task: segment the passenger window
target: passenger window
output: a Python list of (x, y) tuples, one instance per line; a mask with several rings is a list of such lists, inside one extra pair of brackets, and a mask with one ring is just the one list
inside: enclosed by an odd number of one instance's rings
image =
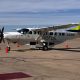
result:
[(58, 34), (61, 36), (61, 33)]
[(53, 35), (53, 32), (50, 32), (50, 35)]
[(74, 36), (74, 34), (71, 34), (71, 36)]
[(62, 33), (62, 36), (66, 35), (64, 34), (66, 33)]
[(41, 31), (38, 31), (38, 34), (41, 34)]
[(68, 32), (67, 36), (71, 36), (70, 32), (69, 34)]
[(32, 31), (30, 31), (29, 34), (32, 34)]
[(55, 35), (57, 35), (57, 32), (55, 32)]
[(34, 34), (36, 34), (36, 31), (34, 31)]
[(38, 31), (38, 34), (40, 34), (40, 31)]

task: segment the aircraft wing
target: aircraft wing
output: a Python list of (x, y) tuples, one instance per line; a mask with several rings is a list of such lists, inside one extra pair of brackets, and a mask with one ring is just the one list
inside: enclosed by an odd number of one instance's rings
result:
[(36, 31), (36, 32), (40, 31), (43, 32), (47, 32), (53, 30), (55, 30), (54, 27), (46, 27), (44, 28), (32, 29), (32, 31)]
[(41, 28), (36, 29), (32, 29), (32, 31), (41, 32), (45, 33), (46, 32), (50, 31), (54, 30), (52, 31), (60, 29), (65, 29), (70, 27), (74, 25), (79, 25), (77, 24), (65, 24), (67, 25), (62, 25), (49, 27)]

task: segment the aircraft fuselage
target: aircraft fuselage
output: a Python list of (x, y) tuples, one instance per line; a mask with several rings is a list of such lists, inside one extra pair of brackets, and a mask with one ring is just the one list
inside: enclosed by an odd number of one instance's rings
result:
[(39, 44), (43, 43), (41, 42), (43, 41), (47, 42), (49, 46), (50, 44), (51, 46), (54, 45), (59, 44), (67, 40), (72, 39), (78, 37), (78, 33), (71, 32), (65, 31), (67, 32), (55, 31), (50, 31), (43, 34), (42, 35), (37, 33), (36, 34), (32, 31), (31, 33), (24, 34), (17, 32), (10, 32), (4, 33), (4, 38), (8, 41), (13, 43), (17, 43), (22, 45), (26, 44), (30, 44), (30, 46), (32, 42), (32, 45), (36, 44), (34, 45)]

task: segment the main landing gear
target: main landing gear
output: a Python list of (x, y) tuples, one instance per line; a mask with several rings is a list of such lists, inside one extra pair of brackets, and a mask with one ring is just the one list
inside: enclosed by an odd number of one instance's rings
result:
[(43, 42), (43, 49), (44, 51), (48, 50), (48, 43), (47, 42)]
[(10, 45), (9, 47), (8, 45), (8, 51), (12, 50), (11, 49)]

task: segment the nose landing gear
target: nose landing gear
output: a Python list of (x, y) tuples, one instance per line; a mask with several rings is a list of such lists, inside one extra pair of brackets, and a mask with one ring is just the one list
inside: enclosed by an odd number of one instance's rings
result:
[(12, 50), (11, 49), (9, 45), (8, 47), (8, 51)]
[(9, 45), (9, 41), (6, 48), (8, 48), (8, 52), (9, 50), (10, 52), (11, 48)]
[(8, 49), (9, 52), (11, 50), (10, 46), (7, 46), (6, 49)]

